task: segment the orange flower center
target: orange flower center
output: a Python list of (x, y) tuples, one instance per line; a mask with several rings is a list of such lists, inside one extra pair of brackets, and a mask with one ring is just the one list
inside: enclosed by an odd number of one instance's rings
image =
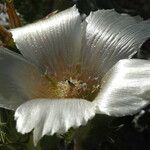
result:
[(32, 99), (39, 98), (61, 99), (64, 98), (80, 98), (85, 99), (91, 101), (95, 98), (100, 88), (100, 86), (98, 78), (91, 78), (84, 75), (77, 69), (73, 69), (76, 71), (72, 71), (68, 72), (68, 71), (62, 73), (58, 73), (54, 75), (48, 75), (47, 73), (44, 75), (43, 75), (34, 88), (34, 92), (32, 94)]

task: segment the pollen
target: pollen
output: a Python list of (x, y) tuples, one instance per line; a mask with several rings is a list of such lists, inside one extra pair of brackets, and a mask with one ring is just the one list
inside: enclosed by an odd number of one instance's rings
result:
[(79, 72), (76, 72), (76, 75), (75, 73), (65, 72), (66, 73), (61, 73), (61, 77), (58, 73), (58, 75), (49, 75), (47, 74), (43, 75), (36, 85), (34, 89), (34, 91), (32, 95), (32, 99), (39, 98), (59, 99), (67, 98), (69, 99), (72, 98), (80, 98), (85, 99), (91, 101), (95, 98), (100, 88), (100, 86), (98, 78), (95, 78), (87, 77)]

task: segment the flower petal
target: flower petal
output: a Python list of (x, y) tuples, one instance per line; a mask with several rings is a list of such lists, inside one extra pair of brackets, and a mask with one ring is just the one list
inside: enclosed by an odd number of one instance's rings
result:
[(138, 51), (142, 44), (146, 39), (150, 37), (150, 20), (145, 21), (141, 21), (141, 19), (134, 19), (136, 18), (125, 14), (120, 14), (113, 10), (99, 10), (95, 12), (93, 12), (88, 16), (86, 20), (88, 24), (87, 27), (85, 41), (83, 48), (83, 57), (82, 61), (84, 66), (90, 68), (86, 70), (89, 70), (96, 76), (100, 74), (101, 77), (118, 61), (121, 59), (127, 58), (132, 54), (133, 54)]
[(104, 77), (102, 81), (102, 85), (101, 90), (99, 94), (94, 102), (98, 104), (98, 109), (99, 113), (104, 113), (109, 115), (118, 116), (130, 115), (139, 111), (139, 109), (143, 108), (144, 107), (150, 103), (150, 61), (146, 60), (134, 59), (130, 60), (122, 60), (117, 63)]
[[(36, 68), (31, 64), (25, 60), (22, 56), (15, 53), (4, 48), (0, 48), (0, 107), (3, 107), (9, 109), (15, 109), (24, 102), (29, 99), (29, 95), (31, 94), (32, 90), (32, 88), (37, 81), (39, 81), (40, 75), (40, 74)], [(37, 75), (33, 77), (33, 73)]]
[(95, 107), (91, 102), (81, 99), (53, 99), (55, 100), (49, 99), (34, 99), (23, 104), (16, 110), (15, 114), (15, 118), (17, 121), (17, 128), (18, 132), (21, 132), (22, 134), (27, 133), (34, 129), (33, 133), (35, 146), (40, 139), (40, 138), (44, 136), (45, 135), (52, 135), (55, 133), (59, 133), (61, 134), (65, 132), (71, 127), (77, 127), (83, 124), (84, 124), (95, 115)]
[(68, 67), (72, 65), (73, 64), (78, 63), (80, 54), (82, 34), (82, 26), (83, 26), (81, 18), (79, 13), (76, 7), (75, 6), (71, 8), (52, 16), (32, 24), (19, 28), (12, 30), (13, 37), (16, 43), (18, 48), (25, 57), (29, 59), (36, 64), (45, 71), (45, 69), (52, 72), (63, 69), (63, 67)]

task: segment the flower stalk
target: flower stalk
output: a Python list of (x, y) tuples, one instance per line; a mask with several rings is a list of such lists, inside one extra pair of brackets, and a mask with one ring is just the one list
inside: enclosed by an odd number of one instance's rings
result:
[(10, 28), (14, 28), (22, 26), (21, 25), (21, 21), (19, 17), (16, 12), (13, 2), (13, 0), (6, 0), (7, 13), (9, 17), (10, 27)]

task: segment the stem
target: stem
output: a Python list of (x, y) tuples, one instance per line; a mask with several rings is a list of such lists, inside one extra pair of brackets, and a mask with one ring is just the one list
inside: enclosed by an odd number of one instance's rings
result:
[(36, 147), (34, 146), (33, 141), (33, 134), (31, 134), (33, 133), (29, 134), (29, 140), (27, 144), (27, 150), (41, 150), (41, 147), (39, 143), (38, 143)]
[(9, 17), (10, 27), (10, 28), (14, 28), (22, 26), (21, 25), (21, 21), (19, 17), (16, 12), (13, 2), (13, 0), (6, 0), (7, 13)]

